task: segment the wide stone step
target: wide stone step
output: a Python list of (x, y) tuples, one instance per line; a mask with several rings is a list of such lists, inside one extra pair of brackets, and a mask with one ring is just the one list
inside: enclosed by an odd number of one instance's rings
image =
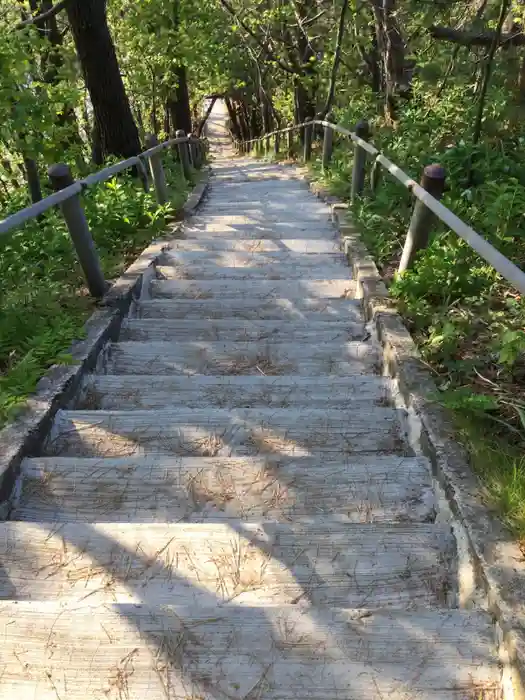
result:
[(165, 320), (161, 323), (157, 320), (143, 320), (127, 319), (122, 324), (120, 340), (149, 341), (252, 341), (259, 342), (274, 341), (303, 342), (307, 343), (361, 340), (365, 337), (364, 322), (358, 324), (341, 321), (319, 321), (290, 323), (289, 321), (256, 321), (248, 322), (244, 320), (227, 319), (209, 320)]
[(240, 408), (261, 407), (284, 408), (295, 406), (353, 409), (357, 403), (382, 406), (390, 405), (391, 383), (387, 378), (362, 375), (346, 377), (264, 376), (260, 375), (242, 376), (194, 376), (190, 377), (158, 375), (91, 375), (86, 378), (81, 398), (76, 408), (103, 409), (157, 408), (184, 406), (191, 408), (204, 408), (214, 406), (221, 408)]
[(401, 424), (404, 412), (396, 409), (371, 406), (367, 409), (360, 405), (353, 410), (299, 408), (295, 409), (256, 408), (252, 409), (189, 409), (185, 408), (144, 411), (58, 411), (48, 442), (48, 454), (62, 454), (66, 456), (138, 456), (151, 453), (176, 454), (183, 456), (216, 456), (269, 455), (307, 456), (319, 454), (338, 460), (360, 452), (393, 452), (404, 455), (408, 450)]
[(413, 523), (406, 525), (341, 523), (335, 518), (326, 517), (290, 523), (206, 523), (202, 524), (74, 523), (54, 523), (0, 522), (0, 598), (25, 600), (90, 599), (94, 602), (131, 602), (164, 605), (172, 603), (209, 605), (235, 600), (237, 604), (281, 604), (304, 603), (379, 609), (389, 606), (399, 608), (415, 604), (445, 606), (454, 601), (456, 587), (455, 540), (449, 526)]
[(337, 253), (340, 249), (340, 242), (324, 238), (306, 239), (287, 239), (283, 241), (276, 241), (266, 238), (245, 240), (238, 238), (202, 238), (180, 239), (171, 239), (166, 243), (170, 254), (179, 251), (202, 252), (208, 255), (214, 251), (235, 251), (251, 253), (279, 252), (303, 254)]
[(317, 280), (321, 279), (326, 280), (343, 278), (346, 274), (350, 279), (350, 269), (341, 265), (298, 266), (284, 261), (280, 263), (270, 264), (259, 267), (234, 267), (226, 267), (214, 264), (180, 265), (158, 265), (156, 269), (157, 277), (161, 280), (265, 280), (271, 281), (278, 280)]
[(287, 522), (306, 517), (338, 516), (339, 520), (359, 523), (376, 522), (431, 522), (435, 516), (435, 503), (430, 466), (425, 459), (390, 456), (350, 456), (339, 463), (313, 457), (181, 458), (156, 455), (142, 458), (65, 458), (55, 457), (26, 459), (22, 466), (23, 479), (20, 500), (11, 516), (12, 520), (59, 522), (77, 521), (132, 522), (201, 522), (232, 519), (255, 520), (266, 518)]
[(171, 318), (194, 319), (226, 319), (251, 321), (274, 320), (317, 321), (340, 320), (351, 323), (360, 323), (364, 320), (361, 301), (352, 299), (307, 299), (293, 300), (286, 298), (258, 299), (252, 300), (240, 297), (222, 297), (224, 298), (178, 299), (176, 303), (160, 300), (143, 300), (137, 306), (137, 315), (143, 319), (152, 318), (156, 319)]
[(456, 610), (376, 611), (305, 608), (297, 605), (262, 607), (228, 605), (219, 607), (112, 604), (89, 605), (89, 598), (83, 606), (22, 601), (0, 604), (0, 632), (2, 636), (1, 697), (22, 700), (164, 700), (178, 699), (221, 700), (405, 700), (456, 700), (500, 697), (501, 672), (491, 618), (485, 613)]
[(288, 298), (292, 303), (299, 299), (351, 299), (355, 297), (356, 283), (348, 278), (325, 280), (321, 279), (313, 280), (245, 280), (152, 280), (151, 285), (151, 293), (153, 297), (200, 299), (233, 296), (244, 299), (257, 300), (269, 300), (273, 298)]
[(170, 342), (156, 341), (143, 342), (137, 341), (127, 341), (113, 344), (108, 351), (107, 370), (113, 374), (220, 375), (262, 375), (301, 374), (307, 376), (332, 375), (371, 374), (380, 370), (380, 355), (378, 347), (375, 343), (335, 341), (326, 342), (320, 337), (318, 345), (267, 340), (263, 342), (221, 341)]

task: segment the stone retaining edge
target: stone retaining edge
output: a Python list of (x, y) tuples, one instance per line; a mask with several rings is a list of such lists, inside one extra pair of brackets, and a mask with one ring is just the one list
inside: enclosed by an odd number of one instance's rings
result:
[(476, 583), (484, 592), (488, 609), (494, 617), (499, 639), (502, 644), (503, 679), (503, 697), (507, 700), (525, 700), (525, 557), (511, 535), (484, 502), (481, 483), (471, 468), (467, 452), (457, 441), (451, 419), (447, 412), (430, 398), (439, 392), (427, 365), (421, 359), (415, 343), (397, 311), (374, 261), (361, 240), (359, 232), (349, 221), (349, 206), (330, 194), (324, 187), (312, 181), (310, 173), (303, 167), (294, 167), (298, 177), (307, 181), (313, 194), (331, 205), (332, 219), (341, 234), (341, 244), (357, 282), (358, 294), (362, 300), (367, 320), (373, 322), (383, 349), (384, 371), (392, 378), (396, 380), (406, 406), (415, 412), (422, 425), (421, 448), (432, 464), (434, 475), (443, 490), (452, 513), (462, 527), (467, 537), (471, 564), (474, 568)]
[[(16, 486), (22, 460), (26, 457), (38, 453), (47, 435), (58, 410), (67, 407), (77, 393), (84, 375), (95, 368), (98, 357), (107, 342), (118, 338), (122, 321), (127, 313), (133, 300), (140, 295), (143, 279), (152, 268), (153, 263), (167, 246), (161, 238), (152, 242), (115, 282), (85, 325), (86, 336), (83, 340), (74, 342), (69, 351), (72, 363), (52, 366), (38, 383), (35, 393), (28, 399), (26, 408), (15, 420), (0, 431), (0, 521), (8, 516), (12, 500), (16, 495)], [(209, 167), (202, 170), (202, 178), (189, 195), (182, 209), (183, 218), (190, 217), (200, 204), (208, 188), (211, 171)], [(175, 232), (180, 224), (172, 228)]]

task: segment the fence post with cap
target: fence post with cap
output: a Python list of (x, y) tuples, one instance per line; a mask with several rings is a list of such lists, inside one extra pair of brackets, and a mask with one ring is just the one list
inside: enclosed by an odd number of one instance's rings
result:
[[(89, 228), (80, 194), (75, 194), (59, 205), (63, 215), (85, 277), (90, 294), (94, 297), (99, 298), (103, 297), (107, 290), (108, 286), (104, 278), (98, 254)], [(68, 164), (55, 164), (48, 169), (48, 175), (53, 189), (57, 192), (75, 183)]]
[[(417, 252), (427, 246), (431, 230), (435, 220), (435, 216), (421, 200), (417, 199), (415, 204), (406, 239), (398, 272), (402, 273), (411, 267)], [(425, 166), (420, 184), (430, 194), (438, 200), (442, 198), (445, 186), (446, 170), (439, 164)]]
[[(330, 164), (332, 156), (333, 148), (333, 130), (331, 126), (326, 125), (324, 128), (323, 149), (322, 156), (322, 168), (323, 172), (327, 170)], [(334, 120), (331, 114), (326, 115), (326, 121), (330, 122)]]
[[(362, 195), (364, 189), (366, 161), (367, 156), (366, 152), (358, 143), (354, 143), (354, 160), (352, 177), (351, 196), (352, 203), (354, 203), (358, 197)], [(363, 140), (368, 141), (370, 134), (369, 124), (366, 120), (362, 120), (355, 126), (355, 134)]]
[(311, 159), (312, 146), (313, 130), (313, 124), (311, 118), (307, 118), (305, 121), (304, 132), (304, 145), (303, 158), (305, 162), (309, 162)]
[[(179, 157), (183, 173), (186, 180), (191, 180), (191, 169), (189, 151), (189, 146), (187, 140), (178, 144)], [(187, 138), (183, 130), (177, 130), (176, 134), (176, 138), (179, 139)]]
[[(168, 191), (163, 165), (161, 152), (158, 152), (148, 157), (151, 175), (154, 184), (157, 201), (160, 206), (165, 205), (169, 198)], [(154, 134), (148, 134), (145, 139), (145, 143), (147, 150), (159, 145), (158, 137)]]

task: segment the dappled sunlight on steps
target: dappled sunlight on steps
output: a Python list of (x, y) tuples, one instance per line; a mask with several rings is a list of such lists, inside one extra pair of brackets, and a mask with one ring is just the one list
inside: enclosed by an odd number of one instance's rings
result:
[(414, 452), (393, 383), (382, 375), (379, 341), (367, 326), (328, 211), (286, 167), (235, 157), (225, 127), (224, 105), (218, 100), (209, 125), (209, 137), (217, 143), (210, 194), (202, 210), (158, 258), (154, 275), (122, 324), (119, 338), (104, 349), (94, 373), (86, 378), (74, 404), (58, 412), (43, 454), (25, 460), (19, 497), (9, 522), (0, 524), (0, 697), (12, 700), (384, 700), (500, 700), (501, 666), (491, 617), (481, 611), (458, 610), (458, 560), (455, 534), (441, 514), (428, 460)]

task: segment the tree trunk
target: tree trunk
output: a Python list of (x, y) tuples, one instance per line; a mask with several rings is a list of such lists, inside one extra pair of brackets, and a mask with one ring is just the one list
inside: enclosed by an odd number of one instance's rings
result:
[(385, 110), (387, 118), (392, 121), (395, 119), (396, 109), (396, 97), (400, 94), (408, 94), (410, 89), (410, 82), (407, 78), (405, 62), (405, 46), (396, 17), (396, 0), (371, 0), (374, 17), (378, 47), (381, 55), (382, 75), (382, 85), (385, 95)]
[(106, 0), (78, 0), (67, 5), (67, 13), (80, 63), (93, 108), (96, 127), (99, 135), (100, 153), (95, 152), (97, 159), (112, 155), (127, 158), (138, 154), (141, 150), (139, 135), (125, 90), (118, 63), (112, 38), (108, 28), (106, 12)]
[(192, 129), (191, 109), (190, 107), (189, 94), (187, 82), (186, 67), (182, 65), (176, 68), (175, 73), (177, 82), (177, 86), (172, 96), (168, 101), (169, 108), (170, 112), (171, 124), (173, 132), (182, 129), (186, 134), (191, 133)]
[(42, 200), (42, 194), (39, 174), (37, 165), (35, 159), (24, 157), (24, 165), (27, 183), (32, 203), (38, 202)]

